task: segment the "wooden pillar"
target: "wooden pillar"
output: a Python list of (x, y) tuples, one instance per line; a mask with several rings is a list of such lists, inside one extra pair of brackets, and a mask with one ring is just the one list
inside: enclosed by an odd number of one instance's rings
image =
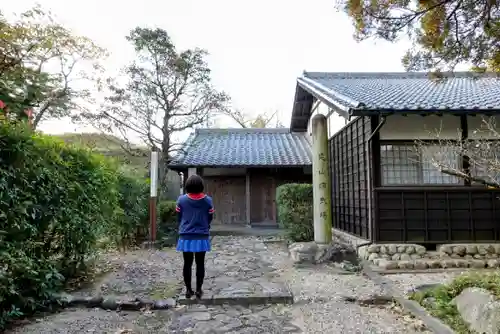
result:
[(246, 176), (245, 193), (245, 197), (246, 205), (245, 203), (246, 217), (246, 224), (249, 225), (251, 224), (251, 185), (250, 170), (246, 168)]
[(321, 244), (326, 244), (332, 242), (332, 225), (331, 202), (331, 185), (328, 167), (328, 147), (327, 124), (327, 118), (321, 114), (317, 114), (312, 118), (313, 158), (313, 194), (314, 216), (314, 242)]

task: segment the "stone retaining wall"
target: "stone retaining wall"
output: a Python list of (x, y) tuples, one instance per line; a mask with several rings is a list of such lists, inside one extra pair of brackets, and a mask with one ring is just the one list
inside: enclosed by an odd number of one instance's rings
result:
[(459, 258), (472, 259), (495, 259), (500, 258), (500, 244), (450, 244), (446, 245), (442, 245), (438, 246), (437, 250), (441, 257)]
[(413, 244), (373, 244), (358, 247), (358, 255), (361, 259), (370, 261), (382, 269), (390, 270), (401, 269), (409, 269), (422, 270), (432, 268), (500, 268), (500, 244), (450, 244), (438, 246), (436, 251), (427, 251), (424, 246)]

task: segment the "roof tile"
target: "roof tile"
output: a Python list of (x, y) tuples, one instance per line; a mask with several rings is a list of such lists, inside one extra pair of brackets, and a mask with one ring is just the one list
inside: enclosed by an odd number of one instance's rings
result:
[(171, 163), (169, 167), (222, 166), (228, 167), (237, 166), (307, 166), (312, 164), (311, 155), (311, 145), (307, 138), (305, 133), (294, 133), (287, 129), (197, 129), (186, 144), (184, 154), (180, 156)]
[(361, 104), (359, 109), (380, 110), (443, 110), (451, 109), (456, 110), (500, 110), (500, 77), (494, 73), (479, 74), (470, 72), (442, 73), (441, 80), (437, 80), (428, 74), (411, 72), (399, 73), (335, 73), (305, 72), (303, 77), (310, 80), (314, 83), (319, 84), (316, 88), (329, 95), (334, 100), (345, 107), (357, 107), (352, 105), (352, 101), (346, 101), (342, 96), (347, 97)]

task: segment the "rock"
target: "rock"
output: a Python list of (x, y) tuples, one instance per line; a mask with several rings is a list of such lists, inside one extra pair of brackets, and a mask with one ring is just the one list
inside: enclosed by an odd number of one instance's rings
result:
[(393, 254), (397, 253), (397, 246), (393, 244), (387, 246), (387, 253), (390, 255), (395, 255)]
[(452, 259), (444, 259), (440, 261), (441, 263), (441, 267), (444, 268), (452, 268), (456, 267), (456, 261)]
[(401, 259), (401, 255), (398, 253), (394, 254), (393, 254), (391, 258), (393, 261), (399, 261)]
[(296, 243), (292, 243), (289, 247), (289, 251), (291, 259), (295, 263), (302, 263), (304, 262), (313, 263), (318, 248), (316, 242), (298, 242)]
[(405, 251), (405, 253), (411, 255), (415, 253), (416, 251), (415, 252), (415, 247), (413, 246), (408, 246)]
[(391, 261), (383, 259), (380, 259), (378, 262), (378, 266), (383, 269), (386, 270), (393, 270), (398, 268), (398, 265), (397, 261)]
[(493, 245), (494, 251), (497, 255), (500, 255), (500, 244), (495, 244)]
[(472, 260), (469, 262), (469, 266), (472, 268), (480, 269), (485, 267), (485, 263), (486, 264), (484, 260)]
[(118, 302), (117, 301), (114, 297), (106, 297), (102, 302), (102, 308), (108, 310), (117, 310), (119, 306)]
[(368, 260), (373, 261), (375, 259), (379, 258), (379, 257), (378, 253), (371, 253), (368, 258)]
[(427, 263), (430, 269), (431, 268), (440, 268), (441, 266), (441, 262), (438, 260), (428, 260)]
[(406, 249), (406, 246), (397, 246), (397, 252), (400, 253), (405, 253)]
[(463, 258), (467, 260), (472, 260), (474, 257), (472, 255), (468, 254), (463, 257)]
[(487, 290), (476, 288), (466, 288), (453, 300), (462, 318), (469, 324), (471, 329), (479, 333), (490, 334), (496, 334), (500, 333), (500, 302), (495, 300), (495, 299)]
[(348, 245), (335, 242), (328, 244), (318, 244), (314, 242), (297, 242), (299, 243), (294, 243), (289, 246), (289, 251), (292, 261), (297, 264), (304, 263), (318, 264), (330, 261), (339, 262), (339, 263), (345, 260), (353, 262), (357, 262), (357, 255), (355, 249)]
[(462, 245), (458, 245), (458, 246), (453, 247), (453, 253), (454, 253), (460, 256), (464, 256), (466, 253), (466, 247)]
[(466, 246), (466, 253), (469, 255), (475, 255), (478, 251), (477, 247), (478, 246), (469, 244), (467, 245)]
[(383, 245), (381, 245), (380, 248), (380, 253), (383, 254), (388, 254), (388, 251), (387, 246)]
[(428, 268), (428, 264), (427, 261), (423, 260), (415, 260), (414, 263), (414, 269), (423, 270), (424, 270)]
[(415, 247), (416, 253), (423, 256), (426, 252), (426, 248), (425, 247), (420, 245), (416, 245)]
[(370, 253), (378, 253), (380, 250), (380, 245), (377, 245), (373, 244), (368, 246), (367, 251)]
[(488, 268), (498, 268), (500, 265), (500, 261), (497, 259), (490, 259), (489, 261), (488, 259), (486, 263)]
[(440, 253), (444, 253), (449, 255), (453, 253), (453, 249), (451, 245), (440, 245), (437, 250)]
[(486, 254), (482, 255), (480, 254), (476, 254), (472, 257), (475, 259), (483, 259)]
[(409, 261), (399, 261), (398, 266), (399, 268), (404, 269), (413, 269), (414, 265), (413, 262)]
[(410, 261), (411, 259), (410, 255), (406, 253), (402, 253), (401, 255), (400, 253), (400, 260), (405, 261)]
[(423, 258), (421, 257), (423, 256), (415, 253), (413, 254), (411, 254), (410, 257), (412, 260), (419, 259)]
[(174, 308), (176, 306), (176, 302), (174, 299), (170, 298), (168, 299), (155, 301), (153, 305), (153, 309), (158, 310), (162, 310)]
[(479, 255), (483, 255), (483, 256), (487, 254), (488, 253), (487, 249), (487, 245), (478, 245), (477, 247), (478, 253)]
[(465, 268), (469, 267), (469, 260), (461, 259), (456, 259), (455, 262), (456, 267), (461, 268)]

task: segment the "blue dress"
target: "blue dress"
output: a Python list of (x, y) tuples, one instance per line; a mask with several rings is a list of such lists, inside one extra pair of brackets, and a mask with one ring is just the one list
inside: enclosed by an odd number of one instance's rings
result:
[(194, 240), (190, 239), (183, 239), (181, 235), (178, 241), (176, 250), (180, 252), (209, 252), (211, 249), (211, 244), (209, 239), (198, 239)]
[(179, 226), (179, 238), (177, 244), (176, 250), (180, 252), (207, 252), (211, 250), (209, 231), (214, 211), (212, 198), (202, 193), (200, 194), (191, 194), (181, 195), (177, 201), (176, 210), (178, 214)]

